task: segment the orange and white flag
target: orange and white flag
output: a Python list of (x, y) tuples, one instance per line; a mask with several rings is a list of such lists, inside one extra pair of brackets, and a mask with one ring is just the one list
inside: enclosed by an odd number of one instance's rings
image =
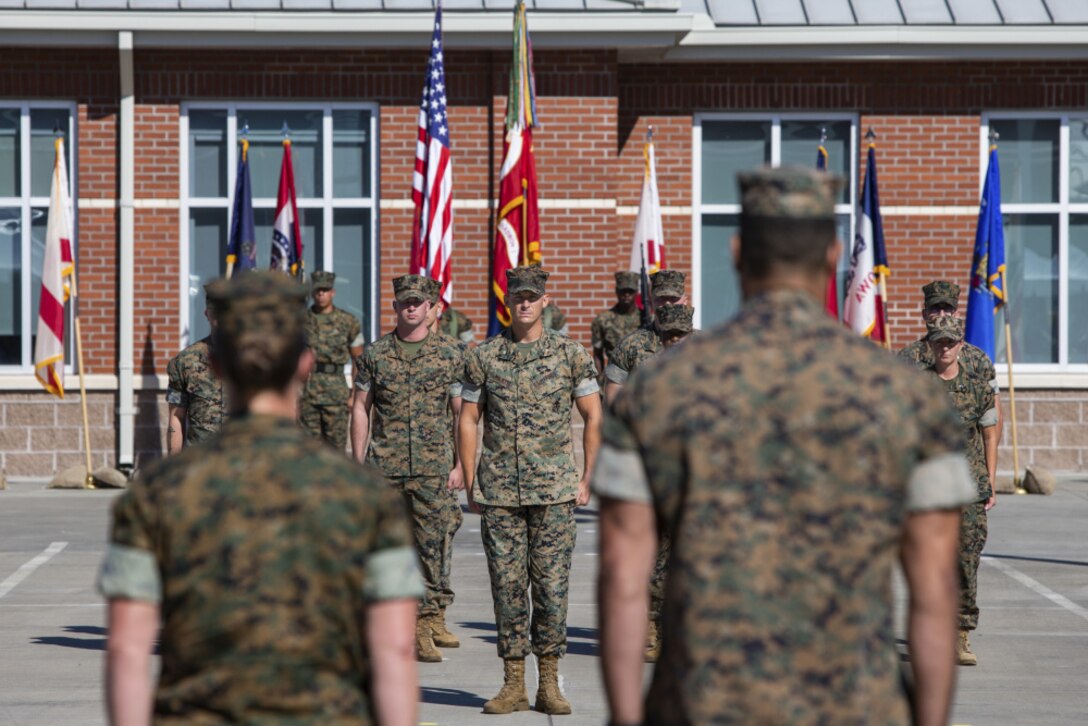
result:
[(645, 165), (642, 189), (632, 243), (629, 270), (640, 271), (644, 260), (649, 275), (666, 268), (663, 229), (655, 166), (654, 145), (652, 140), (646, 143), (644, 150)]
[(72, 231), (68, 176), (66, 169), (63, 138), (58, 138), (55, 143), (55, 162), (52, 178), (41, 287), (38, 324), (34, 355), (35, 376), (47, 390), (60, 398), (64, 398), (65, 305), (70, 295), (69, 281), (74, 273), (71, 239)]

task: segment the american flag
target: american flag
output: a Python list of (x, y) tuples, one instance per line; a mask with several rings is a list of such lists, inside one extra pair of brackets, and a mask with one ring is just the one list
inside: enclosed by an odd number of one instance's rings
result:
[(418, 120), (418, 134), (412, 188), (412, 197), (415, 211), (412, 237), (411, 272), (438, 280), (441, 284), (441, 297), (446, 306), (452, 302), (450, 263), (452, 240), (452, 169), (447, 112), (447, 98), (442, 45), (441, 6), (439, 2), (436, 10), (430, 57), (423, 90)]

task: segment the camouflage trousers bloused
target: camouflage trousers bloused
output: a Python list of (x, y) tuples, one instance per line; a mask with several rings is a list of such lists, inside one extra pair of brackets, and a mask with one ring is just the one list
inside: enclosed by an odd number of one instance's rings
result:
[(331, 404), (316, 404), (308, 402), (304, 396), (301, 402), (299, 420), (302, 427), (312, 435), (327, 442), (338, 450), (346, 450), (349, 413), (349, 409), (347, 403)]
[(985, 544), (988, 532), (987, 514), (984, 502), (964, 506), (961, 517), (959, 565), (961, 590), (961, 603), (959, 613), (959, 629), (964, 630), (974, 630), (978, 627), (979, 611), (977, 603), (977, 575), (981, 554)]
[(462, 524), (463, 516), (456, 494), (448, 489), (446, 477), (390, 478), (394, 487), (402, 493), (406, 511), (411, 522), (414, 540), (423, 576), (425, 592), (419, 608), (419, 615), (434, 615), (445, 609), (454, 602), (454, 593), (451, 586), (451, 571), (454, 536)]
[(665, 594), (666, 569), (671, 547), (671, 540), (667, 534), (660, 534), (657, 554), (650, 582), (650, 599), (649, 620), (658, 624), (660, 633), (661, 614), (663, 609)]
[[(538, 656), (563, 656), (566, 650), (567, 634), (566, 630), (569, 578), (576, 535), (573, 501), (555, 504), (518, 507), (483, 506), (481, 533), (489, 570), (497, 629), (498, 655), (503, 658), (524, 658), (532, 652)], [(531, 623), (529, 606), (530, 586), (532, 606)]]

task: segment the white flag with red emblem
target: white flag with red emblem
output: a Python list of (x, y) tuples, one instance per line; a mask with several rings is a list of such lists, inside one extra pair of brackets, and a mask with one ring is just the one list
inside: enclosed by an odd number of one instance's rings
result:
[(656, 175), (654, 148), (653, 141), (647, 141), (644, 150), (645, 163), (643, 183), (632, 245), (629, 270), (640, 271), (644, 260), (648, 273), (652, 274), (666, 267), (665, 261), (663, 227)]
[(55, 143), (55, 162), (52, 178), (40, 296), (39, 315), (34, 357), (35, 376), (47, 390), (60, 398), (64, 396), (64, 378), (65, 305), (70, 295), (69, 280), (74, 273), (71, 239), (72, 228), (68, 177), (65, 164), (63, 139), (58, 138)]

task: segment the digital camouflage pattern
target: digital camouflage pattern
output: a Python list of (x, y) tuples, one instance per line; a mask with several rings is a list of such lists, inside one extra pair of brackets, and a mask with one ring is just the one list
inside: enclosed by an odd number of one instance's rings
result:
[[(360, 322), (356, 317), (334, 306), (328, 313), (318, 314), (312, 308), (307, 311), (305, 333), (318, 365), (306, 383), (301, 401), (300, 424), (311, 434), (327, 441), (339, 450), (346, 448), (350, 398), (351, 393), (343, 372), (343, 366), (351, 360), (351, 348), (362, 346)], [(336, 371), (323, 370), (321, 366), (336, 366)]]
[(459, 340), (464, 343), (472, 343), (475, 337), (473, 330), (473, 321), (464, 314), (455, 308), (450, 307), (443, 310), (440, 320), (440, 330), (450, 337)]
[(544, 327), (557, 333), (564, 336), (568, 335), (568, 323), (565, 314), (556, 303), (552, 302), (543, 310), (542, 319)]
[[(562, 657), (566, 650), (569, 576), (576, 535), (574, 501), (554, 505), (513, 507), (487, 506), (482, 510), (481, 531), (487, 557), (497, 629), (498, 655), (503, 658), (523, 658), (529, 655)], [(531, 583), (532, 617), (529, 609)]]
[[(417, 596), (421, 590), (410, 551), (411, 537), (400, 500), (375, 469), (358, 465), (303, 433), (292, 420), (247, 415), (227, 422), (217, 437), (152, 465), (115, 501), (111, 548), (149, 554), (155, 564), (147, 573), (161, 581), (161, 671), (154, 697), (155, 723), (267, 722), (369, 724), (374, 722), (367, 686), (369, 669), (363, 629), (365, 604), (376, 600)], [(380, 559), (402, 553), (400, 570), (377, 567)], [(100, 583), (112, 577), (108, 559)]]
[(507, 284), (507, 294), (512, 296), (518, 293), (526, 292), (541, 296), (546, 294), (546, 283), (550, 274), (538, 265), (513, 267), (506, 270)]
[(356, 389), (363, 392), (373, 390), (372, 427), (366, 459), (375, 465), (388, 477), (447, 477), (454, 464), (453, 427), (450, 399), (460, 396), (460, 381), (464, 363), (464, 345), (445, 336), (428, 334), (416, 355), (411, 358), (397, 343), (395, 331), (384, 336), (369, 346), (361, 358), (355, 381)]
[(640, 289), (640, 273), (633, 271), (619, 271), (614, 273), (615, 283), (615, 288), (617, 292), (625, 291), (629, 291), (637, 293)]
[(610, 360), (616, 346), (628, 335), (639, 328), (641, 313), (637, 307), (632, 307), (631, 311), (627, 313), (620, 312), (618, 304), (596, 316), (591, 325), (592, 347), (602, 352), (606, 363)]
[(776, 168), (766, 167), (737, 175), (743, 211), (745, 216), (784, 219), (834, 219), (835, 202), (839, 197), (845, 181), (840, 177), (808, 167), (789, 166)]
[(312, 273), (311, 278), (311, 290), (328, 289), (333, 289), (335, 286), (335, 272), (320, 270)]
[(663, 269), (650, 276), (651, 284), (651, 293), (655, 298), (664, 296), (673, 297), (682, 297), (685, 293), (685, 288), (686, 274), (680, 271), (671, 269)]
[(446, 476), (389, 479), (393, 486), (401, 492), (412, 527), (413, 538), (422, 573), (425, 592), (419, 611), (420, 616), (433, 615), (449, 607), (453, 602), (455, 597), (451, 582), (451, 573), (454, 537), (463, 522), (463, 516), (456, 494), (448, 489)]
[(399, 302), (405, 302), (409, 300), (432, 300), (433, 282), (430, 278), (419, 275), (403, 275), (393, 279), (394, 297)]
[(491, 338), (465, 355), (464, 400), (479, 403), (484, 424), (481, 458), (473, 494), (476, 502), (483, 505), (510, 507), (568, 502), (575, 499), (580, 476), (575, 463), (571, 433), (571, 411), (574, 398), (599, 392), (595, 366), (585, 349), (575, 341), (545, 329), (537, 343), (527, 347), (520, 346), (511, 339), (509, 331)]
[(207, 439), (218, 431), (227, 415), (221, 382), (211, 367), (210, 358), (212, 340), (209, 336), (185, 348), (170, 360), (167, 367), (168, 377), (167, 404), (185, 409), (185, 444), (188, 446)]
[(303, 305), (306, 293), (305, 288), (287, 276), (269, 271), (250, 272), (237, 278), (217, 280), (206, 286), (208, 303), (216, 308), (218, 324), (215, 335), (221, 339), (225, 337), (233, 339), (252, 334), (263, 335), (293, 336), (304, 333), (305, 314)]
[[(996, 386), (996, 372), (993, 364), (984, 351), (974, 345), (965, 342), (960, 352), (958, 361), (961, 368), (969, 377), (989, 383), (991, 387)], [(897, 352), (897, 356), (910, 363), (919, 370), (926, 370), (934, 365), (935, 359), (926, 337), (922, 337)]]
[(891, 582), (908, 505), (908, 482), (919, 463), (954, 458), (960, 444), (954, 417), (939, 386), (922, 374), (888, 363), (887, 355), (826, 316), (821, 303), (796, 291), (775, 291), (747, 301), (738, 316), (718, 330), (699, 336), (643, 365), (622, 390), (605, 420), (602, 450), (637, 453), (659, 522), (672, 543), (663, 619), (663, 646), (647, 700), (646, 723), (910, 723), (909, 707), (901, 686), (892, 617)]
[(988, 517), (984, 501), (965, 506), (961, 514), (959, 567), (961, 602), (958, 617), (958, 626), (960, 630), (977, 630), (979, 619), (979, 609), (977, 601), (977, 575), (981, 557), (988, 534)]
[(614, 350), (605, 371), (606, 378), (615, 383), (624, 384), (627, 380), (629, 375), (642, 363), (658, 354), (664, 348), (656, 331), (640, 328), (623, 338)]
[(658, 331), (691, 333), (693, 329), (693, 307), (688, 305), (667, 305), (658, 307), (655, 311), (655, 324)]
[(958, 309), (959, 298), (961, 290), (959, 286), (952, 282), (936, 280), (924, 285), (922, 288), (924, 299), (924, 306), (928, 308), (941, 304), (948, 304)]

